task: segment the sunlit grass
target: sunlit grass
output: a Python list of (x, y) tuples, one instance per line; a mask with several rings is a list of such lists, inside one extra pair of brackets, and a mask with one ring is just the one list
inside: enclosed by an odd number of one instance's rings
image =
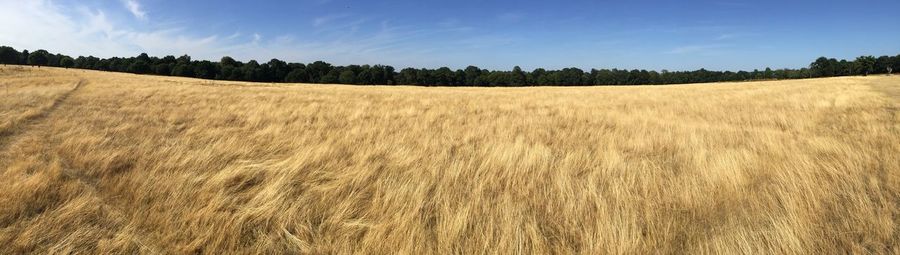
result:
[[(823, 253), (900, 253), (900, 120), (897, 99), (880, 92), (900, 84), (900, 76), (856, 77), (788, 81), (660, 86), (559, 88), (445, 88), (251, 84), (57, 69), (0, 67), (0, 81), (12, 89), (0, 103), (1, 123), (11, 123), (0, 152), (0, 253), (263, 253), (405, 253), (409, 254), (556, 253), (683, 253), (816, 254)], [(57, 97), (68, 94), (56, 107), (48, 107)], [(85, 84), (72, 93), (74, 84), (83, 79)], [(45, 115), (40, 118), (23, 117), (29, 112)]]

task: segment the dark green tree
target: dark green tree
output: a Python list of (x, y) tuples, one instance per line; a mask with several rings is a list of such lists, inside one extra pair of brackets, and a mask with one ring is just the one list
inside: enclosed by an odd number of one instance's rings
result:
[(136, 57), (136, 61), (143, 61), (149, 65), (149, 64), (153, 62), (149, 55), (145, 53), (141, 53)]
[(28, 50), (23, 50), (21, 54), (20, 55), (19, 64), (27, 64), (28, 56), (29, 58), (30, 54)]
[(881, 56), (877, 58), (875, 63), (874, 68), (875, 69), (873, 73), (887, 73), (887, 68), (891, 66), (891, 57), (887, 56)]
[(854, 61), (855, 63), (854, 68), (855, 66), (855, 73), (858, 74), (866, 75), (866, 76), (875, 71), (876, 58), (872, 56), (860, 56)]
[(285, 82), (296, 83), (304, 83), (309, 81), (309, 77), (307, 72), (306, 72), (305, 68), (296, 68), (291, 71), (291, 72), (287, 74), (285, 78)]
[(221, 58), (219, 64), (224, 67), (225, 66), (237, 67), (238, 66), (238, 62), (236, 60), (229, 56), (225, 56)]
[(29, 65), (41, 67), (39, 66), (46, 66), (49, 60), (49, 56), (48, 58), (49, 53), (47, 51), (43, 50), (38, 50), (28, 55), (28, 59), (27, 61)]
[(13, 48), (11, 47), (4, 46), (0, 46), (0, 63), (5, 64), (3, 65), (10, 64), (18, 64), (19, 62), (20, 57), (21, 57), (19, 52)]
[(59, 62), (59, 66), (62, 67), (66, 68), (70, 68), (75, 66), (75, 60), (68, 56), (64, 56), (60, 58)]
[(255, 60), (251, 60), (245, 64), (240, 68), (243, 73), (243, 77), (242, 80), (245, 81), (259, 81), (260, 76), (261, 78), (260, 71), (261, 71), (259, 63)]
[(345, 70), (340, 73), (339, 78), (339, 83), (346, 84), (355, 84), (356, 82), (356, 74), (351, 70)]
[(325, 75), (321, 77), (319, 83), (332, 84), (339, 83), (339, 76), (340, 74), (339, 69), (333, 68), (331, 68)]
[(172, 76), (189, 77), (193, 77), (194, 73), (193, 72), (193, 67), (189, 64), (191, 63), (186, 63), (178, 62), (180, 63), (176, 64), (172, 70)]
[(519, 66), (515, 66), (512, 71), (510, 79), (510, 84), (516, 86), (527, 86), (526, 79), (526, 75)]
[(168, 63), (162, 63), (155, 65), (153, 68), (153, 72), (158, 75), (163, 75), (167, 76), (171, 75), (174, 64)]
[(194, 63), (194, 72), (193, 76), (197, 78), (208, 79), (214, 79), (218, 72), (218, 66), (214, 63), (205, 60), (203, 61), (199, 61)]
[(482, 70), (479, 68), (475, 66), (469, 66), (464, 69), (465, 75), (465, 84), (470, 85), (477, 85), (476, 80), (482, 74)]
[(268, 68), (267, 75), (267, 81), (274, 82), (279, 82), (283, 81), (287, 75), (291, 70), (286, 62), (278, 59), (271, 59), (267, 64)]
[(397, 76), (397, 84), (404, 85), (418, 85), (417, 82), (418, 70), (413, 68), (406, 68), (401, 70)]
[(829, 59), (825, 57), (820, 57), (813, 62), (810, 66), (811, 71), (813, 72), (814, 76), (819, 77), (830, 77), (835, 75), (835, 68), (833, 59)]
[(455, 79), (455, 74), (450, 68), (446, 67), (442, 67), (434, 71), (434, 82), (429, 82), (429, 84), (443, 86), (449, 86), (454, 84), (452, 84)]
[(127, 70), (127, 72), (138, 74), (146, 74), (150, 73), (151, 69), (149, 64), (145, 61), (141, 60), (136, 60), (130, 64)]

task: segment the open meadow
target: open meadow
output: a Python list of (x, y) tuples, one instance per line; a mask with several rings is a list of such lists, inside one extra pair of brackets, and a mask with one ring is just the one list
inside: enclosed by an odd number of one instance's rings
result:
[(250, 254), (308, 253), (317, 254), (572, 254), (840, 254), (849, 253), (900, 254), (900, 76), (849, 77), (782, 81), (657, 86), (482, 88), (317, 85), (226, 82), (67, 69), (2, 66), (0, 76), (0, 254), (120, 254)]

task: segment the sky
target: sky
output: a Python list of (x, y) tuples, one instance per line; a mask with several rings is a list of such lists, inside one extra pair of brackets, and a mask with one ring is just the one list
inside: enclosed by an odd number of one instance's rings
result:
[(445, 66), (457, 69), (472, 65), (495, 70), (508, 70), (517, 65), (528, 71), (539, 67), (553, 69), (569, 67), (668, 70), (743, 70), (804, 67), (820, 56), (851, 59), (861, 55), (900, 55), (900, 33), (895, 30), (900, 24), (900, 0), (819, 1), (791, 0), (711, 0), (557, 1), (535, 0), (505, 1), (469, 0), (397, 0), (371, 1), (343, 0), (190, 0), (0, 0), (0, 44), (28, 50), (44, 49), (72, 56), (125, 57), (146, 53), (156, 56), (189, 54), (195, 59), (217, 60), (226, 55), (242, 61), (278, 59), (305, 63), (321, 60), (335, 64), (385, 64), (397, 67), (435, 68)]

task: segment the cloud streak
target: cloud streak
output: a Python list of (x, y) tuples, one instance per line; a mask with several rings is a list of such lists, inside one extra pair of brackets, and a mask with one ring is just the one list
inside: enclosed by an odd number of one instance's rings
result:
[(136, 18), (140, 20), (145, 20), (147, 19), (147, 15), (140, 4), (137, 0), (124, 0), (123, 3), (128, 11)]
[[(284, 35), (268, 36), (258, 33), (241, 34), (236, 31), (222, 35), (213, 34), (196, 35), (179, 26), (147, 29), (130, 26), (128, 22), (114, 19), (115, 15), (108, 15), (108, 10), (77, 6), (60, 6), (49, 0), (20, 1), (16, 0), (0, 0), (0, 43), (20, 49), (44, 49), (71, 55), (91, 55), (99, 57), (132, 56), (142, 53), (158, 56), (189, 54), (196, 59), (217, 60), (226, 55), (245, 61), (252, 59), (263, 61), (274, 58), (290, 61), (306, 62), (323, 60), (338, 64), (357, 64), (361, 63), (422, 66), (433, 65), (438, 60), (421, 55), (429, 52), (429, 48), (415, 42), (440, 31), (417, 30), (411, 27), (392, 26), (389, 22), (362, 18), (349, 20), (347, 15), (323, 18), (313, 24), (319, 24), (317, 35), (311, 38)], [(361, 26), (374, 27), (370, 29), (360, 29)], [(129, 10), (136, 18), (141, 16)]]
[[(323, 60), (337, 65), (358, 64), (386, 64), (398, 67), (439, 67), (449, 65), (458, 69), (475, 62), (471, 57), (472, 51), (485, 51), (514, 44), (522, 38), (509, 34), (477, 33), (478, 29), (469, 26), (457, 19), (445, 19), (431, 28), (413, 24), (394, 25), (391, 19), (378, 19), (363, 15), (338, 14), (309, 19), (311, 33), (295, 34), (266, 34), (259, 31), (220, 31), (221, 33), (199, 33), (176, 23), (157, 20), (141, 23), (130, 18), (135, 13), (117, 6), (93, 7), (80, 3), (58, 6), (54, 0), (0, 0), (0, 44), (31, 50), (43, 49), (73, 56), (120, 57), (135, 56), (141, 53), (157, 56), (188, 54), (198, 60), (217, 60), (226, 55), (242, 61), (256, 60), (263, 61), (273, 58), (294, 62), (308, 62)], [(435, 38), (440, 38), (440, 43), (434, 43)], [(146, 17), (146, 13), (137, 8)]]

